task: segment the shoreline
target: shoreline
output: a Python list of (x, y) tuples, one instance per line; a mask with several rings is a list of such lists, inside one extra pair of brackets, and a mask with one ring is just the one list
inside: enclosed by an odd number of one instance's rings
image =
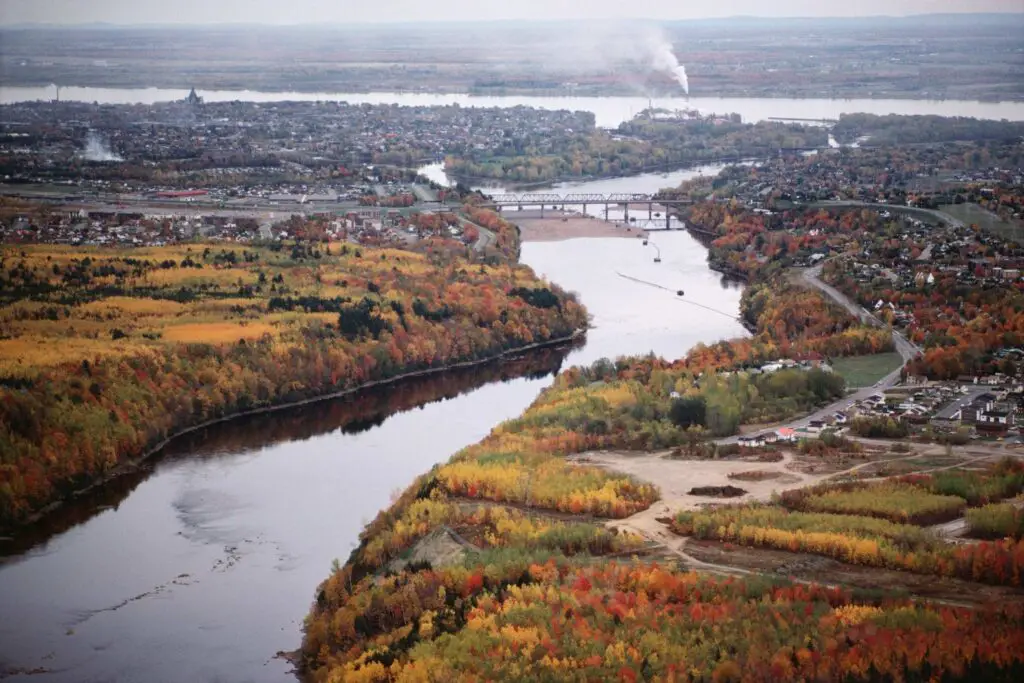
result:
[[(511, 193), (543, 189), (553, 189), (555, 185), (566, 184), (580, 184), (610, 180), (628, 179), (646, 175), (669, 174), (709, 167), (760, 161), (762, 157), (739, 155), (701, 160), (696, 160), (666, 163), (625, 173), (582, 176), (564, 176), (531, 182), (511, 181), (502, 178), (492, 177), (450, 175), (451, 180), (461, 184), (479, 185), (483, 194), (489, 194), (488, 190), (502, 189)], [(793, 148), (793, 151), (823, 151), (828, 147), (811, 147), (809, 148)], [(488, 182), (494, 185), (488, 187)], [(449, 173), (445, 167), (444, 172)]]
[(9, 535), (28, 529), (59, 509), (65, 504), (137, 469), (164, 449), (174, 440), (218, 424), (234, 420), (283, 410), (348, 396), (359, 392), (416, 378), (498, 362), (512, 355), (569, 343), (585, 335), (587, 328), (579, 328), (569, 335), (510, 349), (476, 360), (466, 361), (400, 374), (390, 378), (367, 382), (355, 387), (298, 400), (256, 408), (223, 416), (181, 429), (169, 435), (137, 457), (118, 464), (113, 469), (86, 485), (61, 496), (22, 520), (0, 528), (0, 541), (14, 537)]
[[(463, 96), (473, 98), (518, 97), (537, 97), (584, 100), (614, 97), (619, 98), (636, 98), (635, 91), (626, 89), (597, 92), (553, 91), (549, 89), (498, 89), (487, 91), (455, 85), (448, 86), (442, 85), (419, 89), (392, 88), (387, 90), (380, 90), (369, 87), (353, 86), (334, 91), (325, 89), (326, 85), (272, 85), (253, 83), (248, 85), (237, 83), (230, 86), (209, 87), (191, 81), (180, 85), (175, 83), (130, 85), (123, 82), (97, 83), (62, 83), (62, 88), (85, 88), (138, 91), (167, 90), (186, 92), (194, 86), (198, 92), (237, 93), (255, 92), (304, 95), (369, 95), (396, 94), (406, 96)], [(903, 100), (930, 102), (977, 102), (985, 104), (1018, 104), (1024, 102), (1024, 97), (1000, 97), (996, 95), (979, 97), (925, 96), (920, 92), (878, 92), (801, 93), (772, 91), (760, 93), (725, 88), (721, 90), (703, 91), (698, 95), (690, 96), (695, 99), (784, 100), (849, 100), (860, 99), (872, 101)], [(46, 82), (27, 80), (4, 85), (13, 88), (52, 88), (52, 81)], [(658, 92), (654, 98), (682, 98), (682, 95), (672, 92)]]

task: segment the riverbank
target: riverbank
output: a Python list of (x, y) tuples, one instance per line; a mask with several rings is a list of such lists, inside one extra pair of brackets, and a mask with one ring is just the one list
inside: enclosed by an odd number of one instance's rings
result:
[[(658, 164), (612, 174), (594, 175), (564, 175), (531, 182), (507, 179), (503, 177), (462, 175), (456, 172), (449, 173), (447, 164), (443, 163), (441, 168), (447, 177), (460, 184), (477, 187), (487, 194), (488, 187), (501, 192), (526, 192), (566, 185), (570, 186), (632, 179), (644, 176), (660, 175), (665, 177), (682, 172), (693, 171), (699, 169), (757, 162), (758, 157), (738, 155), (730, 155), (699, 160)], [(792, 153), (819, 151), (828, 148), (824, 147), (795, 148), (785, 150)], [(675, 184), (667, 183), (665, 187), (674, 188)]]
[[(396, 376), (498, 357), (501, 353), (568, 336), (586, 324), (585, 312), (573, 299), (539, 281), (528, 268), (508, 263), (462, 268), (473, 262), (454, 259), (455, 272), (416, 253), (392, 250), (330, 251), (330, 247), (245, 247), (242, 252), (219, 245), (159, 247), (124, 252), (116, 249), (75, 249), (41, 245), (24, 248), (22, 265), (8, 265), (7, 282), (16, 282), (13, 268), (34, 267), (36, 275), (18, 286), (65, 301), (59, 311), (40, 301), (15, 301), (0, 310), (9, 323), (8, 338), (0, 341), (0, 515), (3, 529), (33, 517), (56, 500), (87, 488), (121, 465), (151, 452), (173, 434), (230, 416), (347, 391)], [(97, 285), (101, 276), (121, 273), (127, 259), (136, 261), (145, 286)], [(70, 269), (77, 273), (74, 283), (63, 277)]]
[(404, 373), (390, 378), (368, 382), (358, 386), (317, 396), (233, 413), (181, 429), (171, 434), (139, 456), (120, 463), (114, 469), (86, 485), (67, 493), (18, 523), (0, 528), (6, 534), (30, 527), (40, 522), (66, 504), (134, 471), (165, 449), (174, 441), (188, 435), (216, 425), (258, 415), (276, 412), (344, 397), (381, 387), (451, 371), (481, 366), (532, 351), (573, 343), (585, 335), (586, 329), (578, 329), (573, 334), (502, 351), (496, 354), (478, 359), (450, 364), (443, 366)]

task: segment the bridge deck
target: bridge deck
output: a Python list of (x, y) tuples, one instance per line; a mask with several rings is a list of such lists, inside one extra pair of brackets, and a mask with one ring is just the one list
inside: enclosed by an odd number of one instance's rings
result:
[(635, 193), (588, 194), (574, 193), (563, 195), (551, 193), (526, 193), (522, 194), (494, 194), (482, 205), (489, 206), (558, 205), (617, 204), (656, 204), (669, 205), (692, 204), (691, 199), (661, 199), (655, 195)]

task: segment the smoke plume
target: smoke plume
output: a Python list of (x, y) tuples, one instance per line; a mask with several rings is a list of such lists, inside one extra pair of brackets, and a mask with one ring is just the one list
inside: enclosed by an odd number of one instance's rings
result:
[(663, 34), (652, 33), (648, 42), (651, 58), (651, 66), (657, 71), (667, 74), (676, 80), (686, 95), (689, 95), (689, 86), (688, 77), (685, 67), (679, 63), (669, 42)]
[(85, 159), (89, 161), (108, 162), (116, 162), (123, 161), (123, 158), (112, 151), (104, 140), (97, 134), (93, 131), (89, 131), (86, 142), (86, 147), (82, 154)]
[(685, 67), (679, 63), (666, 32), (662, 27), (643, 21), (608, 21), (574, 22), (573, 30), (568, 32), (561, 28), (534, 27), (527, 33), (516, 37), (516, 43), (520, 49), (514, 52), (497, 52), (508, 38), (496, 35), (486, 59), (511, 63), (529, 63), (540, 73), (566, 79), (613, 76), (620, 85), (631, 84), (635, 86), (638, 94), (651, 95), (649, 77), (655, 74), (667, 76), (680, 87), (684, 94), (689, 94), (689, 83)]

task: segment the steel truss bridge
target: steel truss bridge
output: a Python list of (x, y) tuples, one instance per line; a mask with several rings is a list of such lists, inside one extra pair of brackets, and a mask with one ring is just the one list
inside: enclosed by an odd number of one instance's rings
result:
[(559, 207), (567, 205), (603, 205), (656, 204), (668, 206), (691, 204), (691, 199), (658, 199), (656, 195), (632, 193), (613, 193), (607, 194), (587, 193), (567, 194), (563, 195), (551, 193), (524, 193), (522, 194), (495, 194), (480, 205), (497, 207), (512, 206), (543, 206)]

